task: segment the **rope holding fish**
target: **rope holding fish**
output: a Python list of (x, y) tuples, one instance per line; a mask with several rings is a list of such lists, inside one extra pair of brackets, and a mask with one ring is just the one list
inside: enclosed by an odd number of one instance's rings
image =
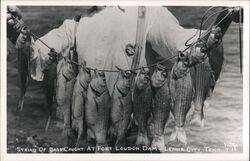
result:
[[(204, 37), (205, 37), (210, 33), (212, 29), (208, 29), (204, 35), (203, 36), (202, 34), (203, 38), (200, 37), (201, 36), (201, 32), (202, 26), (205, 22), (213, 16), (226, 10), (232, 9), (234, 9), (237, 7), (227, 7), (227, 8), (217, 12), (211, 14), (205, 21), (204, 18), (208, 12), (209, 11), (215, 7), (210, 7), (205, 13), (202, 19), (201, 25), (199, 31), (200, 29), (200, 33), (198, 40), (190, 44), (186, 44), (197, 34), (197, 32), (190, 38), (185, 42), (185, 45), (188, 47), (181, 51), (179, 51), (183, 53), (189, 49), (190, 47), (195, 45), (196, 44), (201, 42)], [(52, 63), (53, 61), (57, 63), (58, 62), (58, 58), (60, 54), (57, 53), (54, 48), (52, 48), (43, 41), (36, 35), (32, 32), (31, 33), (32, 37), (33, 36), (39, 41), (47, 47), (51, 51), (47, 54), (51, 57), (49, 59), (51, 62)], [(159, 64), (163, 63), (176, 57), (179, 56), (179, 53), (167, 58), (166, 58), (158, 62), (151, 64), (147, 66), (142, 67), (138, 67), (133, 69), (123, 70), (125, 71), (129, 71), (134, 72), (138, 70), (141, 70), (145, 68), (151, 68), (156, 66)], [(86, 64), (80, 64), (72, 60), (69, 60), (70, 63), (74, 64), (86, 69), (86, 70), (90, 70), (94, 71), (96, 70), (104, 72), (121, 72), (118, 70), (109, 70), (101, 69), (103, 70), (98, 69), (90, 68), (92, 67), (87, 67)], [(232, 10), (222, 19), (222, 20), (215, 25), (215, 27), (219, 25), (224, 19), (232, 13)], [(16, 20), (20, 25), (21, 23), (16, 17), (12, 15), (12, 18)], [(239, 27), (239, 29), (241, 33), (241, 29)], [(69, 58), (65, 57), (63, 57), (67, 59)], [(240, 46), (240, 49), (241, 51), (241, 47)], [(240, 51), (240, 54), (241, 56), (241, 52)], [(241, 46), (241, 42), (240, 45)], [(240, 15), (241, 17), (241, 14)], [(240, 36), (241, 38), (241, 35)], [(242, 62), (241, 63), (242, 65)]]

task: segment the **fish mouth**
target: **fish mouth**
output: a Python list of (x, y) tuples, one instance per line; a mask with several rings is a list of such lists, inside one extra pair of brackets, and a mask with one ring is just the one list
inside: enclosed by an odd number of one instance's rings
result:
[(149, 76), (145, 76), (143, 80), (143, 83), (147, 84), (150, 80)]

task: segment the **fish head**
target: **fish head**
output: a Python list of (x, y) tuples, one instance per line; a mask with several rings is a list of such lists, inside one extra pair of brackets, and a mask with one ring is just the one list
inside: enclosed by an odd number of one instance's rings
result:
[(21, 29), (20, 35), (21, 33), (21, 41), (22, 39), (25, 43), (25, 41), (30, 41), (31, 32), (29, 28), (25, 26)]
[(164, 66), (160, 64), (158, 64), (155, 69), (151, 78), (152, 85), (156, 88), (163, 86), (167, 80), (168, 76), (168, 72), (165, 66)]
[(90, 87), (95, 91), (96, 95), (100, 95), (106, 91), (107, 89), (106, 81), (105, 76), (105, 75), (104, 71), (96, 70), (94, 70), (94, 74), (90, 82)]
[(104, 71), (96, 70), (95, 73), (96, 77), (98, 81), (98, 84), (102, 86), (106, 86), (106, 82), (105, 73)]
[(244, 12), (242, 7), (235, 7), (227, 10), (229, 11), (227, 12), (231, 12), (232, 13), (228, 16), (235, 22), (238, 23), (240, 23), (238, 22), (243, 23), (243, 12)]
[(212, 27), (212, 30), (207, 40), (206, 44), (206, 48), (211, 50), (212, 49), (218, 47), (218, 46), (222, 41), (223, 35), (222, 31), (220, 27), (214, 27), (216, 26)]
[(174, 79), (178, 79), (184, 77), (187, 73), (189, 70), (189, 68), (187, 64), (183, 59), (183, 61), (181, 60), (177, 60), (177, 61), (174, 65), (172, 69), (172, 76)]
[(68, 59), (64, 58), (63, 60), (62, 67), (61, 72), (62, 70), (62, 74), (67, 82), (68, 81), (69, 81), (76, 77), (77, 73), (75, 71), (73, 67), (73, 65)]
[(132, 82), (131, 78), (133, 73), (130, 71), (123, 70), (121, 71), (120, 72), (120, 76), (119, 74), (118, 79), (116, 85), (119, 90), (122, 94), (127, 95), (127, 94), (130, 90), (131, 86), (131, 80)]
[(141, 90), (141, 89), (145, 89), (150, 83), (150, 72), (149, 68), (142, 68), (144, 69), (140, 70), (139, 75), (137, 77), (136, 83), (136, 87)]
[[(27, 46), (29, 46), (31, 41), (31, 32), (26, 26), (22, 28), (17, 40), (16, 45), (17, 48), (21, 48)], [(29, 44), (26, 44), (27, 43)]]
[(189, 65), (193, 65), (203, 62), (207, 56), (207, 52), (206, 54), (207, 49), (206, 44), (204, 42), (199, 42), (201, 43), (197, 43), (195, 46), (191, 47), (189, 54), (189, 55), (188, 59), (183, 61), (184, 64)]
[(80, 74), (80, 79), (83, 81), (87, 81), (85, 82), (89, 83), (91, 79), (91, 74), (90, 69), (86, 68), (87, 67), (83, 67), (80, 69), (79, 76)]

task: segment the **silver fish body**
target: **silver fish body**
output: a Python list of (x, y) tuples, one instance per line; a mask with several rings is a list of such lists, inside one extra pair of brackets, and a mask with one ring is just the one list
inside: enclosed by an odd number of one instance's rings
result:
[(99, 147), (106, 147), (108, 146), (107, 141), (107, 135), (109, 118), (110, 104), (110, 97), (106, 83), (105, 76), (103, 72), (101, 72), (95, 71), (95, 72), (94, 76), (90, 82), (87, 93), (87, 97), (85, 109), (85, 113), (88, 130), (90, 130), (94, 136), (96, 140), (96, 152), (110, 152), (108, 151), (100, 151), (97, 149), (102, 149)]
[(71, 117), (72, 113), (71, 109), (72, 101), (72, 96), (75, 82), (77, 74), (77, 72), (74, 64), (73, 64), (68, 60), (72, 59), (73, 61), (77, 61), (75, 57), (70, 58), (72, 53), (71, 51), (68, 56), (69, 59), (65, 58), (62, 61), (60, 65), (58, 65), (58, 69), (56, 87), (56, 99), (58, 107), (57, 108), (57, 113), (60, 118), (60, 112), (62, 113), (64, 126), (63, 129), (63, 137), (66, 137), (66, 144), (70, 144), (72, 146), (74, 143), (71, 129), (72, 123)]
[(89, 71), (86, 69), (82, 68), (76, 78), (76, 82), (75, 82), (73, 91), (72, 100), (72, 129), (76, 131), (77, 131), (78, 135), (77, 138), (76, 147), (82, 147), (86, 146), (87, 132), (87, 127), (85, 115), (85, 105), (87, 98), (87, 92), (89, 83), (91, 79), (90, 76), (90, 71)]
[(141, 71), (140, 72), (136, 79), (135, 87), (133, 97), (133, 115), (138, 125), (138, 130), (137, 137), (135, 145), (138, 146), (149, 146), (150, 142), (148, 137), (147, 128), (147, 123), (152, 111), (152, 93), (151, 84), (149, 76), (149, 69), (147, 68), (146, 70), (144, 69)]
[(191, 74), (194, 84), (194, 109), (193, 118), (191, 122), (192, 124), (196, 122), (197, 123), (202, 127), (204, 127), (204, 113), (203, 109), (204, 105), (204, 102), (208, 96), (211, 85), (212, 76), (212, 72), (211, 67), (207, 58), (205, 61), (194, 66), (192, 70), (191, 71), (192, 74)]
[(191, 70), (191, 75), (193, 79), (195, 92), (194, 97), (194, 114), (193, 112), (191, 123), (193, 124), (197, 124), (202, 127), (204, 127), (204, 107), (205, 101), (211, 94), (214, 88), (220, 74), (222, 67), (224, 58), (223, 53), (223, 47), (220, 39), (222, 39), (221, 37), (214, 40), (215, 38), (216, 33), (220, 34), (220, 30), (218, 31), (216, 30), (210, 34), (208, 38), (207, 45), (208, 46), (210, 50), (209, 51), (208, 56), (203, 62), (198, 64), (194, 66), (193, 70)]
[(31, 38), (30, 31), (27, 27), (23, 27), (20, 34), (17, 39), (16, 44), (17, 51), (18, 55), (18, 73), (19, 73), (21, 89), (17, 110), (22, 111), (24, 102), (24, 99), (27, 87), (27, 83), (29, 75), (29, 66), (30, 62), (31, 46), (30, 48), (31, 42)]
[(177, 140), (181, 142), (185, 145), (187, 144), (187, 140), (186, 135), (184, 128), (186, 119), (186, 116), (191, 106), (191, 104), (193, 96), (193, 84), (190, 72), (187, 72), (186, 75), (180, 78), (176, 78), (173, 71), (177, 69), (174, 68), (178, 68), (178, 63), (183, 63), (182, 61), (178, 61), (173, 67), (170, 78), (170, 83), (171, 103), (171, 110), (174, 117), (175, 123), (175, 131), (171, 134), (170, 139), (170, 141)]
[(116, 136), (116, 140), (115, 145), (117, 147), (125, 146), (126, 143), (125, 138), (127, 131), (129, 123), (130, 123), (132, 110), (132, 103), (131, 82), (132, 72), (121, 71), (117, 79), (117, 81), (115, 85), (114, 90), (112, 94), (111, 101), (112, 106), (111, 107), (111, 118), (112, 126), (114, 129), (114, 135)]
[(169, 117), (170, 109), (170, 92), (169, 87), (168, 72), (164, 67), (158, 66), (156, 70), (154, 72), (151, 78), (152, 86), (152, 99), (153, 127), (153, 139), (151, 145), (153, 147), (157, 147), (159, 151), (163, 152), (165, 150), (164, 133), (164, 127)]

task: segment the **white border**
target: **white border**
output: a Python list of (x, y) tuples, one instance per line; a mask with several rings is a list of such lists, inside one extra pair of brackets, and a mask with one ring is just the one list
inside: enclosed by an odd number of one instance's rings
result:
[[(180, 1), (11, 1), (7, 1), (5, 0), (1, 2), (1, 72), (1, 143), (1, 161), (6, 161), (21, 160), (25, 161), (32, 160), (98, 160), (168, 160), (228, 160), (249, 160), (249, 5), (250, 1)], [(243, 154), (172, 154), (101, 154), (6, 154), (6, 146), (7, 138), (6, 140), (7, 128), (6, 115), (7, 111), (6, 106), (6, 90), (7, 86), (6, 81), (6, 57), (7, 53), (6, 28), (5, 20), (6, 18), (6, 5), (31, 5), (48, 6), (52, 5), (61, 6), (94, 5), (119, 5), (132, 6), (137, 5), (160, 6), (164, 5), (169, 6), (220, 6), (243, 6), (244, 8), (243, 46), (244, 63), (243, 68), (243, 137)]]

